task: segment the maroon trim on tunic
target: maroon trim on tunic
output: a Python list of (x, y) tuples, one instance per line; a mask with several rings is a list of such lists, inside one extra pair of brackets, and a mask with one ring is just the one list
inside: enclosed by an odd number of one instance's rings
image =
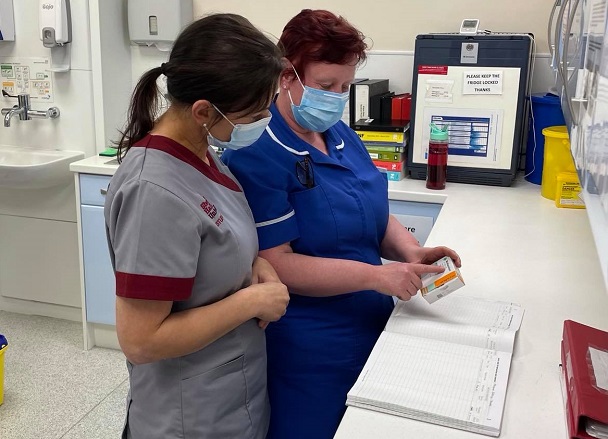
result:
[(122, 297), (136, 299), (140, 299), (166, 301), (182, 301), (187, 299), (191, 296), (194, 283), (194, 278), (176, 278), (118, 272), (115, 273), (116, 279), (116, 295)]
[(195, 154), (187, 148), (179, 143), (165, 136), (148, 134), (142, 139), (134, 144), (133, 147), (144, 147), (159, 150), (164, 152), (192, 166), (211, 180), (227, 188), (236, 192), (241, 192), (239, 185), (227, 175), (222, 173), (218, 168), (210, 153), (207, 151), (207, 158), (210, 164), (210, 166), (202, 160)]

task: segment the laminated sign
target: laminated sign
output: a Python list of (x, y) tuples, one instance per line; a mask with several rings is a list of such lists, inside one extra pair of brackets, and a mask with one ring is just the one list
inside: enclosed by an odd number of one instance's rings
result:
[(477, 71), (464, 71), (463, 95), (503, 95), (503, 71)]

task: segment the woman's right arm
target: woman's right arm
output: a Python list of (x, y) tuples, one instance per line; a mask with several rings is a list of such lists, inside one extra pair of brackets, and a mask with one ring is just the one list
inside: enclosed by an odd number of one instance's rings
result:
[(420, 278), (423, 274), (442, 272), (443, 268), (424, 264), (395, 262), (383, 265), (373, 265), (357, 261), (342, 259), (315, 257), (295, 253), (288, 242), (278, 246), (260, 251), (259, 255), (271, 263), (277, 272), (282, 282), (286, 284), (291, 292), (302, 295), (311, 296), (331, 296), (363, 290), (375, 290), (387, 295), (394, 296), (404, 300), (408, 300), (415, 295), (422, 285)]
[(224, 299), (212, 304), (171, 314), (172, 301), (163, 301), (134, 299), (117, 296), (116, 308), (117, 332), (120, 345), (128, 360), (134, 364), (142, 364), (169, 358), (180, 357), (197, 351), (205, 347), (245, 322), (256, 317), (265, 321), (276, 321), (284, 314), (290, 297), (284, 284), (277, 282), (265, 282), (242, 289)]

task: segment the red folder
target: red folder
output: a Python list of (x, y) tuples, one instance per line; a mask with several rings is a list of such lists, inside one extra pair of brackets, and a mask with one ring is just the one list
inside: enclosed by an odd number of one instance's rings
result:
[(562, 370), (565, 376), (566, 390), (566, 414), (569, 437), (579, 439), (594, 439), (586, 431), (586, 424), (589, 419), (608, 425), (608, 392), (596, 386), (593, 369), (589, 355), (589, 347), (608, 352), (608, 333), (567, 319), (564, 323), (562, 347)]
[(392, 104), (391, 119), (394, 120), (400, 120), (402, 119), (401, 115), (402, 111), (402, 101), (405, 97), (405, 95), (404, 94), (394, 95), (391, 102)]
[(395, 121), (410, 121), (411, 103), (411, 93), (403, 93), (392, 97), (392, 104), (391, 119)]

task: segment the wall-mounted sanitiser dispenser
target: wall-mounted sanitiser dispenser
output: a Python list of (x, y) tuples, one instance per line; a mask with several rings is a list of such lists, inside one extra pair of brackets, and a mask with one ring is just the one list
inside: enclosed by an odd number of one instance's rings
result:
[(177, 37), (183, 28), (193, 20), (193, 0), (128, 0), (128, 23), (130, 40), (138, 45), (155, 46), (162, 51), (169, 51)]
[(15, 41), (15, 27), (13, 7), (13, 0), (0, 0), (0, 41)]
[(51, 71), (60, 72), (70, 71), (70, 44), (72, 40), (72, 27), (70, 5), (69, 0), (39, 0), (39, 28), (40, 38), (44, 46), (51, 49)]

